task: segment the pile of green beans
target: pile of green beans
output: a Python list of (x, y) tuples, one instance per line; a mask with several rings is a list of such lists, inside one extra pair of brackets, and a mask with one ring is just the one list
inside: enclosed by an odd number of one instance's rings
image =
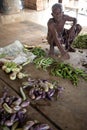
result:
[(38, 57), (45, 56), (46, 56), (46, 54), (44, 50), (39, 47), (36, 47), (32, 49), (31, 52)]
[(79, 77), (81, 77), (85, 79), (86, 81), (87, 79), (87, 75), (84, 71), (80, 69), (76, 69), (70, 65), (68, 64), (55, 62), (52, 64), (51, 70), (51, 74), (54, 76), (56, 76), (68, 79), (75, 85), (77, 85), (79, 80)]
[(36, 66), (36, 68), (43, 68), (41, 69), (45, 70), (49, 67), (50, 67), (53, 62), (53, 59), (49, 57), (48, 58), (44, 57), (41, 57), (34, 59), (34, 61), (33, 61)]

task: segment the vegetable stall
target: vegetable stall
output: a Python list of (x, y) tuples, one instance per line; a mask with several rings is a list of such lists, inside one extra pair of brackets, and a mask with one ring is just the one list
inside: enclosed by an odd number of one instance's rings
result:
[[(74, 104), (74, 102), (70, 102), (74, 99), (74, 96), (77, 100), (80, 98), (80, 94), (84, 98), (84, 93), (87, 94), (85, 92), (81, 91), (78, 95), (79, 88), (85, 90), (87, 86), (82, 86), (84, 80), (85, 83), (87, 79), (87, 73), (85, 73), (85, 71), (78, 69), (75, 68), (69, 64), (61, 62), (58, 61), (50, 57), (48, 57), (43, 49), (36, 47), (28, 48), (24, 46), (21, 50), (28, 56), (28, 57), (25, 62), (25, 57), (24, 57), (24, 61), (19, 63), (20, 59), (16, 60), (12, 59), (13, 55), (9, 56), (11, 59), (10, 63), (8, 60), (7, 61), (8, 57), (6, 57), (6, 61), (0, 63), (1, 68), (0, 69), (0, 74), (1, 72), (0, 78), (1, 82), (0, 87), (1, 91), (0, 92), (0, 111), (4, 113), (0, 113), (2, 118), (0, 120), (1, 125), (0, 127), (4, 130), (16, 130), (14, 129), (27, 130), (31, 129), (38, 130), (54, 130), (60, 130), (64, 129), (67, 125), (68, 129), (72, 128), (73, 130), (73, 125), (76, 125), (76, 128), (78, 128), (78, 123), (77, 121), (77, 126), (75, 121), (70, 122), (69, 123), (63, 120), (64, 121), (60, 120), (67, 114), (67, 119), (68, 121), (71, 116), (72, 119), (75, 118), (75, 120), (79, 117), (79, 113), (75, 113), (77, 112), (73, 109), (75, 108), (72, 109), (72, 105), (74, 105), (77, 107), (78, 103)], [(33, 53), (33, 60), (29, 59), (29, 53)], [(6, 56), (3, 52), (3, 56), (1, 53), (1, 58), (5, 57)], [(81, 103), (79, 103), (79, 108), (81, 108)], [(85, 123), (83, 126), (81, 125), (84, 130), (85, 125)], [(73, 117), (72, 115), (73, 111), (75, 112)], [(9, 116), (7, 116), (3, 115), (5, 114)], [(21, 118), (22, 120), (24, 122), (21, 122)], [(18, 56), (19, 52), (17, 52)], [(83, 98), (81, 100), (83, 102)], [(85, 121), (86, 117), (84, 117)], [(68, 86), (67, 84), (68, 81)]]

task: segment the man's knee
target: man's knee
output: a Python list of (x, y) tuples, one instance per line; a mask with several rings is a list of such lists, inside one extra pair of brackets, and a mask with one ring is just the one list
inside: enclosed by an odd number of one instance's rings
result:
[(76, 32), (77, 34), (80, 33), (81, 29), (82, 31), (82, 26), (79, 24), (77, 24), (76, 27)]

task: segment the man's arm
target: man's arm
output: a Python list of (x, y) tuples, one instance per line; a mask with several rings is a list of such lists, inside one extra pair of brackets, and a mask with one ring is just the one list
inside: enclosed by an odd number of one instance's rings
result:
[(65, 21), (69, 21), (73, 22), (72, 28), (73, 27), (77, 24), (77, 19), (74, 17), (70, 17), (72, 16), (65, 15)]
[(75, 33), (75, 28), (77, 23), (77, 19), (75, 17), (71, 17), (66, 15), (65, 18), (66, 21), (70, 21), (73, 22), (71, 28), (69, 30), (69, 39), (71, 39), (73, 35), (74, 31)]
[(49, 22), (48, 24), (48, 28), (52, 35), (52, 37), (56, 45), (59, 49), (62, 55), (64, 55), (66, 52), (62, 46), (61, 43), (60, 39), (56, 30), (55, 25), (53, 22)]

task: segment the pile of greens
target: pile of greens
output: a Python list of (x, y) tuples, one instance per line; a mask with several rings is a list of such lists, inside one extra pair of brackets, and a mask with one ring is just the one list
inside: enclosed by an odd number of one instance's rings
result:
[(36, 68), (42, 68), (43, 70), (47, 70), (48, 66), (49, 68), (53, 62), (53, 59), (49, 57), (38, 57), (33, 60), (33, 61), (36, 66)]
[(83, 34), (85, 35), (78, 35), (74, 41), (73, 43), (73, 47), (81, 49), (87, 49), (87, 34)]
[[(45, 55), (44, 51), (40, 48), (34, 48), (34, 51), (33, 49), (34, 54), (38, 55), (37, 56), (33, 61), (33, 62), (36, 66), (36, 68), (41, 68), (46, 71), (48, 68), (49, 67), (51, 75), (64, 78), (68, 79), (73, 83), (71, 84), (77, 85), (79, 80), (79, 77), (81, 77), (85, 79), (86, 81), (87, 79), (87, 72), (86, 74), (83, 70), (76, 68), (76, 69), (72, 66), (70, 64), (57, 61), (52, 58), (48, 57), (45, 57)], [(76, 47), (85, 48), (87, 48), (87, 35), (81, 35), (83, 36), (78, 36), (76, 42)]]
[(64, 63), (54, 62), (52, 65), (51, 70), (51, 74), (54, 76), (56, 76), (68, 79), (73, 83), (71, 84), (77, 85), (79, 80), (79, 77), (81, 77), (85, 79), (86, 81), (87, 79), (87, 75), (83, 70), (76, 68), (78, 69), (76, 69), (69, 64)]
[(46, 54), (44, 50), (39, 47), (36, 47), (32, 49), (31, 52), (38, 57), (45, 56), (46, 56)]

